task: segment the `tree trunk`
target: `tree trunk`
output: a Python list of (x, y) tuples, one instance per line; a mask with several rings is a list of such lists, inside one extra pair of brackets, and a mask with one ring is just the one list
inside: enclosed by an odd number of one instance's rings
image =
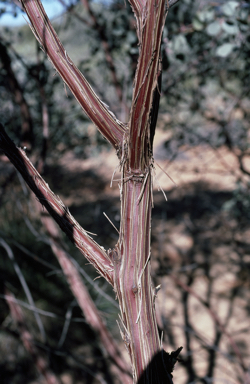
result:
[[(94, 92), (84, 77), (71, 61), (54, 30), (39, 0), (23, 0), (22, 3), (31, 23), (32, 30), (58, 72), (69, 87), (87, 114), (117, 151), (122, 172), (120, 189), (121, 193), (121, 212), (120, 235), (116, 248), (105, 253), (103, 248), (99, 247), (71, 216), (68, 210), (52, 192), (22, 151), (15, 149), (8, 141), (4, 132), (0, 133), (0, 145), (18, 169), (41, 202), (65, 232), (103, 277), (112, 284), (118, 297), (121, 313), (119, 325), (123, 339), (131, 359), (134, 383), (144, 383), (153, 384), (172, 383), (172, 370), (180, 349), (170, 355), (163, 350), (159, 339), (154, 306), (155, 295), (150, 276), (150, 239), (152, 198), (152, 178), (153, 168), (152, 145), (158, 110), (160, 93), (159, 82), (161, 71), (160, 49), (162, 33), (166, 17), (165, 0), (152, 0), (130, 1), (137, 23), (137, 32), (139, 43), (139, 57), (134, 84), (133, 96), (129, 123), (125, 124), (119, 121)], [(168, 7), (172, 3), (167, 0)]]

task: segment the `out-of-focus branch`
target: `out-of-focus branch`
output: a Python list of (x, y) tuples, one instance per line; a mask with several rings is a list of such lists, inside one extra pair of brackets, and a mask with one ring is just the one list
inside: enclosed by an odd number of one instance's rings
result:
[(6, 301), (10, 309), (11, 315), (16, 324), (17, 327), (20, 334), (20, 337), (24, 346), (27, 351), (31, 356), (33, 360), (38, 372), (43, 375), (46, 380), (48, 384), (62, 384), (61, 380), (50, 370), (48, 362), (46, 357), (42, 353), (35, 345), (33, 337), (29, 331), (26, 324), (26, 320), (19, 305), (16, 301), (14, 295), (6, 290)]
[(6, 72), (6, 76), (9, 87), (14, 97), (15, 102), (20, 108), (20, 113), (22, 125), (22, 129), (21, 136), (22, 145), (27, 147), (30, 151), (34, 141), (32, 120), (30, 112), (29, 107), (26, 100), (21, 86), (12, 68), (11, 63), (11, 58), (5, 45), (0, 41), (0, 59), (4, 68)]
[[(118, 302), (108, 294), (104, 292), (104, 290), (98, 285), (97, 281), (93, 281), (89, 275), (79, 264), (71, 255), (66, 252), (67, 255), (71, 260), (73, 264), (77, 270), (83, 277), (96, 291), (100, 295), (108, 301), (117, 308), (119, 308)], [(17, 205), (23, 215), (23, 217), (28, 228), (31, 232), (36, 238), (37, 240), (41, 241), (50, 246), (51, 246), (51, 239), (43, 233), (37, 231), (32, 224), (26, 215), (22, 205), (19, 200)], [(48, 267), (49, 269), (56, 270), (57, 268), (35, 255), (20, 244), (16, 242), (11, 239), (9, 239), (15, 246), (19, 248), (28, 256)], [(18, 174), (21, 185), (24, 193), (27, 199), (29, 195), (29, 191), (22, 177)], [(0, 235), (6, 238), (6, 234), (0, 231)], [(33, 204), (31, 203), (30, 209), (33, 211)], [(63, 245), (64, 250), (67, 248)]]
[(166, 0), (166, 5), (167, 11), (169, 9), (176, 4), (179, 0)]
[(72, 4), (68, 5), (67, 4), (64, 0), (58, 0), (65, 8), (66, 12), (68, 12), (70, 13), (76, 18), (80, 21), (89, 26), (91, 26), (91, 24), (88, 19), (85, 18), (80, 15), (74, 9), (76, 4)]
[[(192, 326), (190, 322), (189, 312), (188, 307), (188, 300), (189, 292), (185, 290), (183, 291), (182, 300), (183, 303), (184, 321), (186, 331), (185, 334), (186, 345), (187, 355), (185, 364), (187, 369), (188, 375), (188, 382), (192, 382), (196, 380), (197, 378), (197, 374), (194, 365), (192, 352), (191, 345), (191, 340)], [(190, 275), (189, 278), (188, 286), (192, 284), (193, 279), (193, 275)]]
[[(40, 157), (38, 162), (37, 169), (39, 173), (42, 173), (45, 165), (45, 161), (48, 147), (49, 133), (49, 116), (48, 105), (46, 97), (45, 86), (44, 82), (40, 81), (39, 78), (39, 74), (38, 72), (37, 80), (40, 93), (41, 104), (42, 110), (42, 125), (43, 139)], [(39, 54), (40, 50), (38, 44), (37, 45), (37, 57), (38, 65), (37, 67), (39, 72), (43, 71), (41, 69), (46, 70), (45, 67), (40, 59)]]
[(177, 276), (173, 275), (171, 275), (172, 278), (175, 282), (178, 285), (185, 291), (189, 293), (205, 306), (211, 315), (211, 316), (215, 322), (222, 333), (227, 336), (228, 339), (236, 356), (237, 356), (240, 364), (242, 368), (245, 373), (247, 372), (247, 369), (243, 360), (242, 354), (241, 354), (237, 345), (234, 341), (233, 339), (226, 329), (225, 324), (222, 324), (222, 323), (217, 314), (208, 304), (208, 303), (201, 298), (191, 287), (181, 281)]
[(78, 247), (81, 252), (106, 280), (113, 285), (113, 264), (110, 258), (102, 247), (97, 244), (79, 224), (73, 217), (66, 206), (62, 202), (50, 189), (48, 185), (39, 174), (30, 161), (23, 150), (17, 148), (6, 133), (2, 125), (0, 123), (0, 147), (22, 176), (32, 191), (33, 191), (40, 202), (47, 210), (71, 241)]
[(81, 0), (83, 5), (87, 11), (90, 17), (92, 24), (92, 26), (97, 32), (103, 48), (105, 56), (106, 61), (111, 74), (112, 81), (113, 83), (119, 100), (125, 109), (127, 114), (128, 114), (129, 110), (127, 105), (124, 101), (123, 96), (123, 92), (119, 81), (117, 77), (116, 69), (114, 63), (114, 59), (109, 45), (107, 36), (104, 27), (100, 24), (93, 11), (89, 3), (89, 0)]
[[(32, 306), (21, 300), (9, 296), (8, 299), (10, 301), (12, 301), (20, 305), (20, 307), (22, 307), (27, 309), (30, 311), (34, 312), (35, 309), (35, 311), (40, 314), (47, 317), (57, 319), (55, 318), (63, 320), (63, 317), (61, 317), (52, 312), (50, 312), (40, 309), (37, 306), (34, 310), (34, 308), (33, 304)], [(5, 299), (7, 299), (7, 295), (4, 295), (0, 294), (0, 298), (7, 300)], [(72, 321), (75, 321), (75, 319), (72, 319)], [(84, 321), (85, 320), (81, 321), (84, 322)]]
[(49, 20), (40, 0), (21, 0), (22, 4), (30, 20), (31, 24), (30, 26), (35, 36), (47, 54), (50, 60), (64, 81), (69, 87), (89, 118), (93, 121), (104, 137), (116, 148), (121, 147), (124, 134), (126, 131), (126, 126), (118, 120), (112, 112), (108, 110), (107, 106), (100, 100), (82, 74), (70, 59), (65, 49), (59, 39)]
[(96, 332), (100, 339), (111, 360), (115, 363), (117, 369), (122, 383), (131, 383), (131, 377), (129, 373), (129, 368), (126, 364), (121, 355), (118, 347), (112, 336), (109, 332), (104, 323), (92, 299), (89, 294), (87, 289), (76, 267), (66, 253), (61, 245), (60, 233), (59, 233), (58, 228), (50, 215), (44, 213), (40, 204), (36, 200), (35, 202), (36, 208), (40, 214), (42, 222), (51, 240), (50, 244), (53, 252), (62, 268), (65, 277), (73, 294), (77, 301), (85, 317), (87, 322), (90, 326)]
[(46, 340), (46, 336), (44, 328), (40, 317), (38, 312), (36, 311), (36, 307), (31, 293), (25, 279), (19, 266), (14, 257), (14, 255), (11, 249), (7, 243), (1, 238), (0, 239), (0, 244), (5, 250), (8, 256), (12, 263), (16, 273), (22, 286), (27, 298), (29, 303), (34, 309), (34, 314), (43, 342), (47, 341)]

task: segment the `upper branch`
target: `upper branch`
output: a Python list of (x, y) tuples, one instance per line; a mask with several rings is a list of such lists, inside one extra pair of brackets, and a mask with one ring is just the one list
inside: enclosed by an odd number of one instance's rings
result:
[(89, 3), (89, 0), (82, 0), (83, 5), (87, 11), (92, 23), (92, 27), (96, 30), (99, 36), (104, 52), (107, 65), (110, 71), (113, 84), (120, 102), (123, 106), (125, 109), (126, 113), (128, 113), (128, 107), (126, 103), (124, 102), (123, 97), (123, 93), (122, 88), (118, 79), (117, 74), (114, 63), (114, 59), (112, 53), (108, 39), (107, 34), (104, 27), (98, 20)]
[(40, 0), (20, 0), (28, 16), (31, 23), (30, 26), (35, 36), (47, 54), (50, 60), (64, 81), (69, 87), (89, 118), (93, 121), (104, 137), (116, 148), (121, 145), (126, 128), (124, 124), (118, 120), (115, 116), (98, 97), (93, 90), (90, 85), (82, 74), (74, 64), (69, 57), (50, 22)]
[(88, 260), (107, 281), (113, 285), (113, 264), (110, 258), (102, 247), (97, 244), (79, 224), (73, 217), (66, 206), (62, 202), (59, 197), (54, 194), (50, 189), (48, 185), (34, 167), (23, 150), (17, 148), (8, 136), (1, 124), (0, 125), (0, 147), (19, 172), (32, 191), (33, 191), (40, 202), (47, 210), (68, 237)]
[[(147, 154), (149, 145), (150, 115), (153, 105), (153, 99), (154, 93), (157, 88), (157, 80), (159, 76), (160, 66), (160, 50), (162, 34), (165, 20), (165, 0), (148, 0), (143, 11), (140, 15), (140, 21), (137, 25), (140, 51), (136, 74), (130, 119), (129, 159), (129, 165), (131, 169), (138, 170), (143, 170), (147, 165)], [(159, 88), (157, 91), (160, 92)]]

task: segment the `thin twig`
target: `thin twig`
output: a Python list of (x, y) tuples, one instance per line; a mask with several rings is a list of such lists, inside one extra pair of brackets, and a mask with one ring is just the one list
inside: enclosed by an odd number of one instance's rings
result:
[(61, 348), (64, 343), (69, 327), (72, 317), (72, 315), (73, 307), (76, 306), (76, 302), (74, 299), (71, 304), (69, 306), (65, 316), (65, 320), (62, 332), (57, 346), (59, 347), (57, 348)]
[(104, 215), (110, 223), (118, 233), (119, 235), (119, 231), (109, 218), (106, 214), (107, 213), (103, 212)]
[(22, 286), (27, 298), (29, 303), (33, 310), (36, 321), (43, 341), (44, 343), (46, 340), (46, 335), (44, 327), (36, 307), (31, 293), (25, 279), (19, 266), (14, 257), (14, 255), (11, 249), (7, 243), (1, 238), (0, 239), (0, 243), (4, 249), (5, 249), (8, 256), (12, 263), (16, 273)]
[(174, 181), (170, 175), (156, 162), (155, 163), (166, 175), (173, 183), (176, 187), (178, 186)]

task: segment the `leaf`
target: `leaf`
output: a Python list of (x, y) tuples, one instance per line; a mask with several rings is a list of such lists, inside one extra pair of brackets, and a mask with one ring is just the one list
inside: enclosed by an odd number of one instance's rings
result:
[(185, 53), (189, 51), (189, 49), (187, 41), (185, 36), (181, 34), (178, 34), (173, 40), (173, 48), (176, 53)]
[(215, 16), (214, 11), (213, 9), (205, 9), (201, 11), (199, 11), (197, 12), (196, 17), (202, 22), (208, 22), (214, 20)]
[(220, 57), (227, 57), (233, 50), (235, 46), (235, 45), (236, 44), (226, 43), (220, 46), (216, 49), (216, 55)]
[(223, 22), (222, 27), (224, 31), (228, 34), (233, 35), (237, 35), (239, 33), (239, 29), (237, 25), (235, 24), (230, 24), (226, 22)]
[(203, 30), (204, 28), (204, 24), (196, 17), (195, 16), (192, 22), (192, 23), (194, 30), (199, 31)]
[(236, 7), (240, 4), (236, 1), (228, 1), (228, 2), (222, 5), (221, 9), (224, 13), (227, 16), (231, 16), (235, 15), (235, 11)]
[(221, 26), (219, 22), (217, 20), (213, 22), (207, 26), (206, 31), (208, 35), (213, 36), (218, 35), (221, 30)]
[(240, 9), (238, 21), (243, 22), (245, 22), (247, 25), (248, 21), (248, 13), (247, 9)]
[(126, 41), (130, 44), (136, 43), (137, 41), (137, 37), (135, 33), (131, 31), (128, 31), (127, 35), (126, 36)]

